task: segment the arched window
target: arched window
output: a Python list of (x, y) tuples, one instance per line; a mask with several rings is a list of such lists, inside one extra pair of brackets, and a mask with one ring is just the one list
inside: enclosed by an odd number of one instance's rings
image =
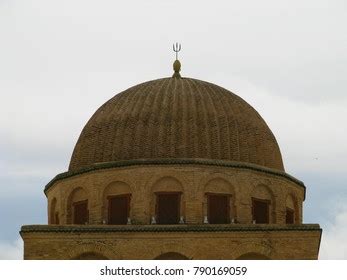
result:
[(76, 188), (70, 195), (68, 201), (68, 206), (67, 217), (68, 223), (77, 224), (87, 224), (89, 221), (88, 199), (86, 192), (81, 188)]
[(286, 224), (293, 224), (297, 222), (297, 205), (295, 197), (291, 194), (289, 194), (286, 199)]
[(50, 213), (50, 224), (59, 224), (60, 220), (59, 222), (59, 213), (56, 208), (57, 208), (57, 199), (55, 198), (53, 198), (51, 202)]
[(151, 223), (164, 224), (177, 224), (184, 221), (184, 206), (184, 191), (182, 184), (175, 178), (170, 176), (166, 176), (161, 178), (154, 183), (152, 187), (152, 191), (153, 195), (152, 198), (151, 219)]
[(104, 189), (103, 196), (103, 220), (108, 224), (120, 225), (123, 224), (131, 223), (130, 217), (131, 205), (131, 188), (127, 183), (119, 181), (114, 181), (107, 185), (108, 186)]
[(253, 189), (252, 194), (251, 202), (252, 212), (252, 223), (263, 224), (276, 223), (275, 201), (274, 196), (272, 190), (268, 186), (264, 185), (258, 185)]
[(236, 210), (233, 204), (232, 200), (234, 193), (233, 187), (230, 182), (220, 177), (216, 177), (209, 180), (204, 187), (204, 191), (205, 195), (203, 205), (203, 209), (204, 223), (217, 224), (226, 224), (231, 222), (231, 219), (236, 219)]

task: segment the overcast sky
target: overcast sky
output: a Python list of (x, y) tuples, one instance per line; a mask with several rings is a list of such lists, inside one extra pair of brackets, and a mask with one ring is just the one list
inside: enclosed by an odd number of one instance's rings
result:
[(117, 93), (140, 82), (172, 75), (173, 52), (172, 43), (177, 41), (183, 43), (180, 55), (183, 76), (205, 80), (229, 89), (246, 100), (263, 116), (278, 140), (287, 172), (306, 183), (307, 196), (304, 206), (304, 223), (320, 223), (323, 229), (320, 258), (347, 259), (347, 125), (347, 80), (347, 4), (345, 0), (280, 1), (276, 0), (250, 1), (171, 1), (157, 0), (135, 1), (96, 1), (0, 0), (0, 259), (22, 258), (22, 245), (18, 232), (22, 224), (47, 224), (46, 201), (43, 190), (46, 183), (57, 174), (66, 171), (73, 148), (84, 125), (98, 107)]

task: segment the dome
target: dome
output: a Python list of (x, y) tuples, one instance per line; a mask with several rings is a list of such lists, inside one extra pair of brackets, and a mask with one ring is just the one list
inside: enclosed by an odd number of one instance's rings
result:
[(74, 149), (70, 162), (69, 171), (76, 171), (97, 163), (141, 159), (199, 159), (220, 160), (249, 163), (284, 171), (281, 154), (276, 140), (273, 134), (258, 112), (240, 97), (221, 87), (207, 82), (189, 78), (164, 78), (143, 83), (130, 88), (116, 95), (99, 108), (84, 127)]

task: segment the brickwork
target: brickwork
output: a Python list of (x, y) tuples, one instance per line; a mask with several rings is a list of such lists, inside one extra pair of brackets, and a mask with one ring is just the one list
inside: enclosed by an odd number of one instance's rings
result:
[[(272, 259), (317, 259), (318, 255), (321, 231), (318, 225), (313, 229), (302, 224), (302, 206), (305, 195), (305, 188), (293, 179), (271, 173), (243, 168), (231, 168), (222, 166), (166, 164), (167, 165), (136, 165), (94, 170), (54, 181), (47, 190), (49, 224), (53, 224), (57, 215), (59, 222), (58, 230), (38, 231), (25, 230), (21, 232), (25, 246), (24, 259), (88, 259), (92, 258), (123, 259), (150, 259), (180, 255), (184, 258), (193, 259), (235, 259), (239, 258)], [(186, 227), (195, 226), (194, 230), (177, 230), (180, 232), (169, 232), (152, 230), (159, 226), (150, 224), (151, 219), (155, 214), (155, 192), (180, 192), (182, 197), (180, 208)], [(207, 193), (226, 194), (230, 195), (230, 216), (236, 222), (229, 225), (230, 229), (223, 231), (206, 229), (204, 218), (207, 214)], [(106, 225), (108, 217), (108, 195), (131, 194), (130, 207), (131, 224), (123, 231), (106, 230), (120, 227)], [(270, 225), (252, 225), (252, 198), (265, 199), (270, 201)], [(88, 199), (89, 217), (89, 225), (78, 226), (72, 224), (73, 230), (62, 230), (72, 223), (71, 219), (73, 202)], [(286, 225), (286, 208), (295, 209), (295, 225)], [(89, 232), (84, 231), (78, 232), (82, 228), (87, 229), (91, 227), (105, 227), (106, 231)], [(137, 227), (152, 227), (144, 232), (137, 231)], [(255, 230), (244, 230), (244, 226), (259, 227)], [(292, 226), (303, 227), (296, 230)]]
[(287, 203), (296, 210), (298, 218), (295, 222), (302, 223), (302, 205), (304, 197), (304, 188), (284, 178), (259, 172), (247, 170), (238, 170), (221, 167), (193, 166), (176, 166), (137, 166), (100, 170), (79, 175), (58, 181), (47, 191), (48, 202), (50, 206), (48, 209), (52, 209), (51, 204), (56, 199), (55, 211), (59, 213), (60, 224), (71, 224), (71, 202), (75, 199), (88, 200), (90, 219), (90, 224), (101, 224), (107, 220), (107, 203), (106, 196), (127, 193), (131, 193), (130, 212), (130, 217), (133, 224), (149, 224), (152, 216), (155, 216), (155, 192), (182, 192), (181, 207), (180, 215), (184, 217), (186, 223), (202, 223), (206, 212), (206, 193), (222, 193), (231, 195), (231, 215), (239, 224), (252, 223), (252, 198), (266, 199), (270, 200), (270, 223), (284, 224)]
[(241, 231), (221, 232), (124, 232), (102, 232), (88, 233), (78, 232), (78, 227), (74, 226), (75, 232), (22, 232), (22, 236), (25, 242), (25, 259), (77, 259), (83, 254), (93, 254), (110, 259), (154, 259), (165, 253), (171, 252), (178, 253), (190, 259), (237, 259), (249, 254), (257, 255), (265, 259), (317, 259), (321, 232), (317, 224), (313, 229), (301, 230), (269, 230), (268, 226), (251, 225), (259, 227), (257, 231)]
[[(156, 80), (137, 85), (115, 96), (99, 108), (85, 126), (74, 149), (68, 171), (57, 175), (45, 188), (48, 204), (48, 226), (23, 226), (21, 232), (24, 243), (24, 259), (149, 259), (177, 257), (192, 259), (314, 259), (318, 257), (321, 230), (318, 225), (303, 225), (302, 205), (305, 198), (305, 187), (302, 182), (285, 173), (279, 147), (273, 134), (256, 110), (241, 98), (229, 91), (212, 83), (177, 76)], [(175, 216), (167, 223), (180, 220), (180, 224), (164, 226), (155, 224), (157, 209), (166, 203), (157, 205), (158, 193), (176, 192), (173, 196), (175, 201), (167, 204), (166, 214)], [(129, 223), (126, 225), (107, 225), (109, 208), (120, 219), (109, 223)], [(207, 216), (222, 218), (224, 225), (208, 224)], [(253, 202), (258, 198), (255, 214), (261, 213), (260, 218), (252, 213)], [(294, 220), (294, 225), (286, 225), (286, 217), (289, 224)], [(72, 225), (73, 221), (80, 223), (85, 225)], [(253, 224), (257, 221), (270, 224)]]
[(100, 107), (86, 124), (76, 144), (70, 163), (69, 170), (76, 170), (102, 162), (112, 162), (124, 160), (141, 159), (185, 158), (194, 159), (199, 158), (224, 160), (251, 163), (284, 171), (281, 153), (275, 137), (265, 122), (255, 109), (240, 97), (221, 87), (207, 82), (189, 78), (164, 78), (143, 83), (130, 88), (116, 95)]

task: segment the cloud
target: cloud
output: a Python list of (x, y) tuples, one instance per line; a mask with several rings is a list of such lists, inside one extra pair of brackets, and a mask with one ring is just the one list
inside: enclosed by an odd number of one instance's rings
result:
[(21, 238), (16, 239), (18, 240), (12, 241), (8, 241), (0, 240), (0, 260), (19, 260), (23, 259), (23, 242)]
[(274, 134), (280, 146), (286, 170), (293, 175), (297, 173), (310, 172), (331, 173), (332, 177), (336, 173), (344, 173), (347, 162), (347, 147), (344, 142), (347, 137), (347, 129), (345, 129), (347, 98), (336, 100), (330, 100), (326, 102), (319, 102), (307, 103), (300, 99), (294, 100), (285, 96), (277, 94), (273, 89), (265, 88), (258, 84), (239, 77), (234, 77), (233, 81), (229, 81), (223, 77), (216, 78), (216, 83), (221, 85), (233, 91), (252, 105), (260, 114), (265, 120)]
[[(278, 139), (289, 172), (300, 170), (337, 170), (344, 166), (347, 151), (344, 144), (347, 134), (344, 123), (347, 103), (344, 76), (347, 58), (345, 50), (347, 36), (343, 29), (346, 21), (344, 4), (339, 2), (313, 1), (284, 4), (274, 0), (251, 4), (222, 1), (217, 8), (214, 4), (198, 2), (200, 9), (192, 22), (192, 12), (196, 7), (195, 1), (186, 4), (183, 11), (179, 5), (156, 0), (137, 2), (139, 9), (133, 10), (133, 4), (116, 5), (112, 0), (96, 6), (91, 1), (83, 1), (83, 11), (78, 3), (65, 0), (53, 5), (41, 0), (24, 2), (20, 1), (10, 1), (0, 9), (0, 33), (3, 39), (3, 50), (0, 54), (0, 94), (2, 98), (0, 105), (0, 166), (5, 174), (16, 176), (22, 174), (51, 177), (60, 172), (66, 171), (73, 147), (83, 126), (98, 107), (116, 93), (140, 82), (171, 74), (172, 53), (170, 49), (173, 38), (181, 40), (184, 48), (180, 54), (183, 65), (181, 75), (195, 77), (213, 82), (232, 90), (248, 101), (260, 112)], [(321, 21), (328, 16), (334, 19)], [(210, 40), (205, 40), (207, 33)]]
[[(60, 1), (53, 4), (45, 0), (19, 1), (0, 1), (0, 31), (2, 42), (0, 77), (0, 209), (15, 211), (20, 208), (9, 199), (16, 196), (17, 204), (30, 206), (24, 219), (12, 214), (0, 233), (0, 239), (15, 238), (12, 232), (17, 232), (19, 221), (27, 223), (46, 219), (46, 202), (42, 190), (44, 185), (58, 173), (66, 171), (73, 148), (84, 125), (97, 108), (116, 93), (143, 81), (171, 75), (173, 55), (170, 46), (174, 40), (180, 41), (183, 47), (180, 57), (182, 64), (182, 76), (197, 78), (215, 83), (238, 94), (252, 105), (266, 121), (278, 140), (287, 172), (304, 181), (308, 188), (305, 215), (314, 222), (337, 218), (324, 228), (321, 257), (338, 258), (343, 246), (334, 243), (336, 235), (342, 239), (345, 232), (346, 211), (335, 212), (331, 210), (338, 196), (345, 200), (345, 169), (347, 165), (346, 92), (345, 74), (347, 70), (347, 34), (344, 29), (347, 21), (345, 1), (316, 0), (304, 1), (253, 1), (252, 5), (244, 1), (221, 1), (217, 6), (210, 1), (178, 1), (172, 3), (156, 0), (138, 1), (136, 10), (133, 3), (118, 4), (114, 1), (104, 1), (95, 5), (93, 1)], [(16, 247), (16, 242), (1, 242), (0, 254)], [(25, 201), (18, 200), (18, 193), (26, 196)], [(200, 13), (194, 13), (198, 2)]]
[(336, 216), (332, 223), (325, 228), (323, 228), (323, 233), (321, 243), (320, 253), (319, 258), (322, 259), (347, 259), (347, 207), (343, 206), (345, 207), (340, 207)]

